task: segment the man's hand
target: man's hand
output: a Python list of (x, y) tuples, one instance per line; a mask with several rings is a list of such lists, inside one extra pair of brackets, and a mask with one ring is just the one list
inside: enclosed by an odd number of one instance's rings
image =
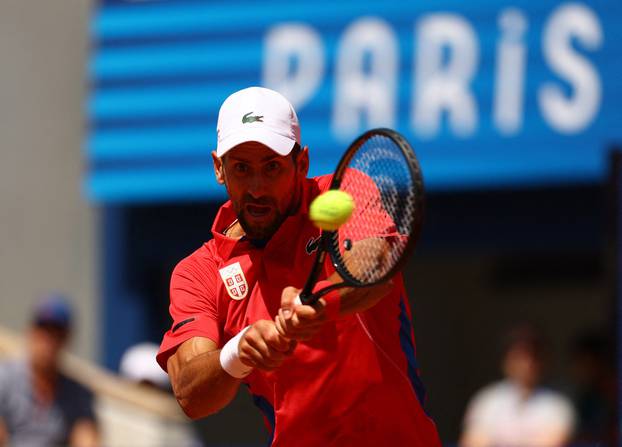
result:
[(286, 358), (292, 354), (296, 345), (296, 341), (282, 336), (276, 328), (275, 322), (267, 320), (259, 320), (252, 324), (250, 328), (246, 331), (240, 340), (238, 350), (240, 360), (246, 365), (264, 370), (270, 371), (280, 366)]
[(325, 302), (322, 298), (312, 306), (300, 304), (295, 302), (301, 290), (291, 287), (287, 287), (282, 291), (281, 306), (275, 320), (276, 328), (281, 336), (293, 340), (307, 340), (314, 336), (326, 321), (327, 317), (325, 311)]

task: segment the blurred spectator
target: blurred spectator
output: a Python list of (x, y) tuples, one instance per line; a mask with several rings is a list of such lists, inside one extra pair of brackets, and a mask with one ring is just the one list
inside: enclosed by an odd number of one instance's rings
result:
[(133, 346), (127, 349), (122, 357), (120, 365), (120, 374), (126, 378), (134, 382), (148, 385), (163, 390), (168, 391), (171, 389), (168, 375), (160, 368), (155, 359), (159, 348), (157, 344), (148, 342), (144, 342)]
[(89, 447), (98, 445), (99, 439), (93, 408), (93, 398), (90, 392), (76, 382), (63, 375), (59, 370), (60, 356), (69, 339), (72, 319), (71, 309), (66, 300), (58, 296), (51, 296), (39, 303), (34, 311), (27, 335), (27, 359), (0, 364), (0, 421), (4, 428), (4, 439), (0, 439), (0, 444), (9, 444), (13, 446), (56, 446)]
[(461, 447), (490, 447), (494, 446), (513, 447), (553, 447), (565, 445), (572, 434), (574, 423), (574, 412), (570, 401), (560, 394), (541, 386), (544, 362), (544, 344), (541, 336), (532, 326), (522, 325), (512, 330), (509, 334), (503, 358), (502, 367), (505, 379), (486, 387), (477, 393), (469, 404), (465, 415), (464, 430), (461, 442)]
[(612, 338), (595, 330), (595, 332), (586, 332), (575, 339), (572, 349), (572, 359), (575, 384), (574, 400), (578, 415), (578, 421), (575, 441), (585, 443), (600, 443), (605, 442), (609, 445), (619, 445), (616, 438), (618, 433), (616, 417), (617, 409), (617, 383), (614, 348)]

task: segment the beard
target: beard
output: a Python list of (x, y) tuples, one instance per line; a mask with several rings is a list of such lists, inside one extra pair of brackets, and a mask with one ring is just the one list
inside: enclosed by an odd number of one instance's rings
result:
[(261, 225), (250, 223), (246, 212), (242, 210), (242, 211), (238, 213), (238, 220), (248, 238), (252, 240), (268, 240), (274, 235), (284, 220), (284, 216), (280, 212), (276, 211), (275, 217), (270, 222)]
[[(245, 195), (242, 199), (240, 203), (234, 204), (234, 208), (236, 212), (239, 222), (247, 237), (252, 240), (268, 240), (274, 235), (287, 216), (279, 211), (277, 204), (273, 200), (265, 198), (255, 199)], [(270, 211), (273, 215), (271, 219), (261, 223), (254, 222), (253, 217), (246, 208), (247, 205), (266, 206), (270, 206)]]

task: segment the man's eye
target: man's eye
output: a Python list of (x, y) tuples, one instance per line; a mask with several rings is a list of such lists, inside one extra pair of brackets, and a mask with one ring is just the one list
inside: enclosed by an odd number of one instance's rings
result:
[(280, 165), (278, 162), (274, 161), (270, 162), (266, 165), (266, 170), (271, 173), (278, 171), (280, 169)]
[(248, 167), (246, 164), (242, 163), (236, 163), (234, 166), (234, 171), (238, 174), (243, 174), (247, 172), (248, 171)]

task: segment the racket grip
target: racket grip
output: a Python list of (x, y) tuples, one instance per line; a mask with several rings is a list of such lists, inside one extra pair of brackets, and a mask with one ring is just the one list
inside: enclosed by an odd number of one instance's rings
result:
[(303, 289), (298, 296), (299, 301), (300, 300), (301, 304), (307, 305), (311, 305), (315, 303), (319, 298), (320, 297), (316, 297), (310, 292), (306, 293)]
[[(312, 305), (318, 301), (322, 297), (326, 294), (330, 292), (334, 289), (332, 284), (327, 281), (320, 281), (316, 284), (313, 284), (313, 289), (306, 294), (304, 290), (300, 292), (299, 297), (302, 304), (308, 305)], [(330, 285), (330, 287), (326, 287), (326, 285)]]
[(303, 304), (312, 305), (323, 297), (326, 304), (325, 311), (329, 320), (335, 320), (339, 315), (341, 304), (341, 297), (339, 291), (336, 289), (341, 288), (342, 284), (335, 284), (327, 280), (323, 280), (316, 283), (306, 303), (300, 294), (295, 301), (299, 301)]
[(299, 295), (300, 299), (303, 304), (312, 304), (316, 302), (319, 297), (315, 297), (312, 291), (318, 279), (320, 271), (323, 265), (326, 253), (321, 247), (318, 251), (312, 270), (302, 290)]

